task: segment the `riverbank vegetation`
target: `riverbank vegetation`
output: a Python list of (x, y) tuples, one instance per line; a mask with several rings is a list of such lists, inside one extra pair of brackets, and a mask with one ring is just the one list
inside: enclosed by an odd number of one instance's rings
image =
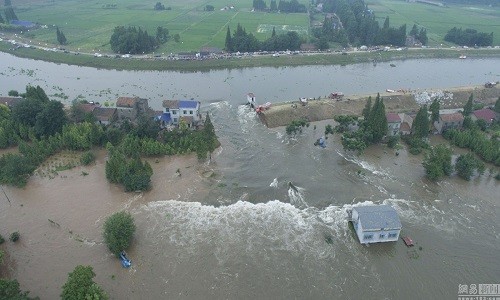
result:
[(146, 190), (150, 188), (151, 168), (148, 163), (141, 160), (141, 156), (177, 155), (195, 152), (199, 159), (204, 159), (219, 146), (213, 125), (208, 114), (202, 130), (190, 130), (184, 125), (170, 131), (160, 127), (159, 123), (146, 116), (139, 117), (136, 123), (126, 122), (118, 122), (105, 126), (78, 117), (77, 108), (80, 103), (75, 103), (69, 111), (64, 110), (61, 102), (50, 100), (40, 87), (27, 86), (22, 100), (11, 109), (0, 103), (0, 148), (18, 146), (19, 154), (9, 153), (0, 157), (0, 183), (23, 187), (31, 174), (49, 157), (63, 150), (84, 151), (81, 160), (82, 164), (90, 164), (94, 158), (92, 148), (106, 146), (110, 154), (106, 167), (106, 176), (110, 182), (122, 184), (126, 191)]

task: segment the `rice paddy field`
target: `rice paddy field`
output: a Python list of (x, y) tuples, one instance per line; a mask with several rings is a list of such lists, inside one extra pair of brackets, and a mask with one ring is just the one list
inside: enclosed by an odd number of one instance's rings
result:
[[(177, 0), (165, 2), (160, 2), (166, 7), (171, 7), (171, 10), (155, 11), (154, 6), (157, 1), (122, 0), (116, 2), (102, 1), (64, 0), (40, 0), (34, 1), (13, 0), (13, 4), (17, 15), (20, 20), (26, 20), (48, 25), (48, 28), (44, 28), (28, 33), (29, 37), (42, 43), (51, 44), (56, 44), (55, 26), (59, 27), (68, 39), (68, 48), (79, 49), (83, 52), (110, 52), (109, 40), (115, 26), (136, 26), (147, 30), (150, 35), (155, 35), (158, 25), (168, 29), (171, 35), (179, 34), (181, 38), (179, 44), (172, 40), (163, 45), (158, 51), (165, 54), (186, 51), (197, 51), (204, 46), (223, 48), (226, 35), (227, 25), (234, 32), (239, 22), (248, 32), (252, 33), (259, 39), (263, 40), (271, 36), (273, 26), (277, 33), (293, 30), (306, 37), (309, 32), (308, 14), (287, 14), (256, 12), (252, 12), (252, 0), (214, 0), (210, 1), (192, 0)], [(216, 10), (208, 12), (204, 10), (206, 5), (213, 5)], [(106, 8), (106, 5), (116, 5), (115, 8)]]
[(444, 37), (449, 30), (454, 27), (458, 27), (475, 29), (480, 32), (493, 32), (493, 45), (500, 45), (500, 7), (492, 7), (484, 5), (456, 5), (439, 6), (415, 2), (407, 2), (403, 0), (366, 0), (369, 9), (373, 10), (380, 24), (383, 24), (386, 17), (389, 17), (390, 25), (398, 27), (403, 24), (407, 23), (407, 31), (409, 32), (414, 24), (426, 28), (430, 46), (436, 46), (441, 44), (449, 46), (450, 44), (444, 41)]

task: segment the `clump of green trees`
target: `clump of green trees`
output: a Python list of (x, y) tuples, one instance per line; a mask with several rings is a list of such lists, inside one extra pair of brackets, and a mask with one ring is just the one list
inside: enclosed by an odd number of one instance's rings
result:
[(464, 30), (461, 28), (454, 27), (448, 31), (443, 40), (450, 42), (463, 46), (491, 46), (493, 42), (493, 32), (489, 33), (481, 32), (476, 31), (478, 30), (468, 28)]
[[(323, 39), (329, 42), (336, 42), (346, 47), (350, 44), (359, 46), (364, 45), (370, 46), (375, 45), (389, 45), (404, 46), (406, 41), (406, 23), (397, 28), (390, 27), (389, 17), (386, 18), (381, 28), (373, 12), (368, 8), (363, 0), (350, 1), (344, 0), (327, 0), (323, 2), (323, 13), (329, 14), (324, 19), (322, 27), (313, 29), (313, 35), (318, 39)], [(423, 44), (427, 44), (427, 34), (425, 29), (421, 29), (417, 34), (413, 28), (410, 34), (414, 36)], [(336, 17), (332, 17), (334, 12)]]
[(86, 299), (104, 300), (109, 299), (107, 295), (101, 287), (96, 283), (93, 280), (96, 274), (94, 272), (92, 267), (88, 266), (78, 265), (72, 272), (68, 274), (68, 278), (66, 282), (62, 288), (61, 299), (65, 300)]
[(251, 52), (263, 50), (268, 51), (299, 50), (302, 42), (300, 37), (297, 32), (291, 31), (281, 34), (276, 34), (274, 29), (271, 37), (261, 43), (252, 33), (247, 33), (245, 29), (238, 23), (237, 28), (233, 35), (231, 37), (231, 31), (228, 26), (225, 41), (225, 50), (231, 52)]
[(103, 236), (106, 244), (112, 253), (118, 257), (121, 251), (125, 250), (129, 247), (136, 229), (133, 217), (129, 213), (125, 212), (119, 212), (114, 214), (107, 218), (104, 224), (104, 229)]
[(140, 28), (132, 27), (116, 26), (110, 39), (111, 48), (113, 52), (123, 54), (139, 54), (148, 53), (157, 48), (160, 44), (165, 43), (168, 39), (168, 30), (158, 26), (156, 37), (149, 35), (147, 31)]
[(452, 144), (462, 148), (467, 148), (469, 149), (480, 157), (485, 161), (495, 164), (496, 166), (500, 166), (500, 141), (495, 135), (489, 136), (476, 127), (464, 130), (450, 129), (443, 133), (443, 137), (451, 142)]
[(38, 297), (32, 298), (28, 296), (29, 292), (25, 292), (21, 291), (19, 283), (16, 279), (12, 280), (1, 278), (0, 279), (0, 299), (26, 300), (36, 300), (40, 299)]
[[(106, 171), (110, 181), (123, 184), (127, 191), (144, 190), (149, 188), (152, 173), (151, 168), (148, 164), (140, 160), (140, 156), (151, 156), (196, 153), (199, 159), (204, 159), (219, 146), (214, 127), (208, 113), (202, 130), (188, 130), (186, 123), (171, 131), (162, 130), (159, 123), (150, 118), (143, 116), (139, 117), (136, 124), (128, 122), (114, 123), (107, 126), (98, 125), (91, 117), (79, 114), (77, 109), (78, 103), (73, 106), (69, 114), (71, 118), (67, 117), (61, 103), (56, 101), (50, 101), (42, 88), (29, 86), (23, 96), (23, 100), (11, 110), (7, 106), (0, 104), (0, 149), (18, 145), (19, 153), (9, 153), (0, 157), (0, 183), (23, 187), (33, 172), (44, 160), (62, 150), (88, 151), (82, 154), (81, 163), (85, 165), (93, 162), (96, 157), (89, 151), (94, 147), (102, 147), (109, 144), (111, 166)], [(118, 167), (112, 167), (115, 161), (120, 162)]]
[(383, 137), (386, 136), (388, 128), (387, 121), (383, 100), (378, 93), (375, 102), (372, 107), (372, 100), (371, 95), (368, 99), (362, 113), (363, 115), (363, 120), (358, 121), (359, 129), (355, 131), (347, 131), (348, 126), (353, 124), (355, 118), (351, 116), (345, 117), (338, 117), (335, 119), (341, 122), (336, 128), (339, 131), (344, 131), (341, 139), (344, 150), (355, 151), (360, 154), (371, 144), (375, 144), (381, 142)]
[(453, 173), (452, 158), (452, 151), (450, 148), (443, 145), (438, 145), (433, 147), (427, 152), (423, 161), (423, 165), (426, 172), (426, 176), (432, 181), (436, 181), (445, 176), (449, 176)]
[(305, 119), (301, 119), (299, 120), (294, 120), (290, 123), (292, 124), (287, 125), (285, 129), (287, 134), (290, 135), (294, 135), (298, 133), (302, 133), (303, 128), (305, 127), (309, 127), (309, 121), (308, 123)]
[(484, 173), (485, 169), (484, 163), (471, 153), (459, 155), (454, 166), (452, 163), (452, 150), (448, 147), (444, 145), (438, 145), (429, 149), (426, 154), (422, 164), (425, 170), (427, 178), (433, 181), (437, 181), (446, 176), (451, 176), (454, 169), (456, 171), (458, 176), (469, 181), (476, 172), (480, 175)]

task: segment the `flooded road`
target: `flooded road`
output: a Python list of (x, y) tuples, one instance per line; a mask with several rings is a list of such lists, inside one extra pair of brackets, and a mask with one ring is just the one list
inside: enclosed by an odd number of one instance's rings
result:
[[(498, 264), (500, 244), (500, 183), (488, 173), (469, 182), (454, 177), (435, 184), (425, 180), (420, 156), (412, 156), (403, 148), (397, 157), (394, 150), (379, 146), (369, 148), (363, 156), (357, 157), (343, 151), (338, 137), (329, 137), (325, 150), (312, 145), (323, 132), (328, 121), (315, 123), (293, 138), (286, 136), (283, 128), (268, 129), (242, 104), (246, 92), (252, 91), (269, 99), (295, 98), (300, 94), (326, 93), (338, 87), (326, 86), (326, 82), (342, 82), (335, 69), (340, 67), (351, 80), (339, 85), (344, 90), (358, 91), (362, 82), (371, 88), (370, 92), (385, 89), (389, 81), (380, 82), (385, 66), (308, 67), (278, 69), (264, 68), (188, 74), (161, 72), (119, 72), (50, 65), (61, 72), (48, 74), (45, 63), (35, 62), (36, 76), (8, 75), (4, 69), (0, 78), (14, 89), (22, 90), (27, 83), (52, 85), (57, 81), (67, 95), (97, 92), (107, 80), (113, 96), (124, 86), (124, 93), (154, 98), (159, 93), (201, 98), (205, 111), (209, 111), (222, 145), (214, 154), (212, 162), (198, 162), (195, 157), (167, 158), (151, 161), (154, 170), (152, 191), (144, 193), (124, 193), (120, 187), (108, 184), (104, 175), (105, 153), (101, 151), (95, 166), (75, 168), (50, 177), (33, 176), (25, 189), (3, 187), (8, 198), (0, 193), (0, 226), (3, 237), (16, 230), (22, 234), (19, 244), (6, 243), (7, 265), (2, 271), (19, 280), (23, 289), (43, 299), (57, 299), (69, 272), (78, 264), (92, 265), (97, 280), (113, 299), (356, 299), (457, 299), (459, 284), (499, 283), (500, 279)], [(361, 246), (346, 220), (346, 208), (370, 203), (389, 204), (396, 208), (403, 224), (403, 235), (410, 235), (417, 243), (416, 247), (406, 248), (402, 242)], [(437, 81), (434, 72), (415, 71), (412, 78), (400, 78), (400, 83), (420, 88), (450, 85), (479, 84), (487, 80), (498, 80), (499, 60), (476, 61), (485, 68), (463, 74), (458, 62), (445, 61), (438, 68), (435, 61), (417, 61), (397, 62), (398, 68), (408, 71), (420, 64), (422, 69), (450, 68), (458, 74)], [(129, 255), (134, 263), (131, 269), (123, 269), (102, 243), (102, 226), (106, 217), (119, 210), (128, 210), (134, 217), (138, 228)], [(11, 67), (16, 70), (28, 68), (31, 61), (16, 58)], [(297, 85), (313, 74), (318, 76), (310, 84)], [(290, 180), (299, 188), (296, 192), (288, 187)], [(292, 83), (278, 81), (287, 74)], [(188, 92), (187, 78), (191, 79), (192, 93)], [(213, 177), (206, 176), (208, 170), (214, 172)], [(174, 175), (179, 167), (182, 177)], [(328, 80), (324, 74), (332, 74)]]

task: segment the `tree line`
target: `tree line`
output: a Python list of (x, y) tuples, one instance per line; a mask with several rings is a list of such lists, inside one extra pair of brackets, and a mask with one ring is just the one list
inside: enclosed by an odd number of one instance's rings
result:
[(291, 31), (281, 34), (276, 34), (275, 27), (273, 29), (271, 37), (261, 43), (252, 33), (248, 33), (239, 23), (235, 32), (231, 36), (231, 31), (229, 27), (227, 29), (225, 44), (225, 50), (231, 52), (240, 52), (269, 51), (281, 51), (288, 50), (292, 51), (300, 49), (300, 46), (302, 42), (300, 37), (297, 32)]
[[(389, 17), (386, 18), (382, 27), (375, 18), (375, 14), (369, 9), (363, 0), (355, 0), (351, 1), (345, 0), (325, 0), (323, 3), (323, 12), (327, 13), (322, 28), (315, 29), (313, 32), (316, 38), (325, 37), (328, 41), (337, 42), (346, 45), (349, 43), (356, 45), (377, 45), (390, 44), (400, 46), (404, 46), (406, 39), (406, 23), (398, 28), (393, 28), (389, 26)], [(334, 17), (337, 16), (338, 20)]]
[(132, 27), (116, 26), (110, 39), (111, 48), (113, 52), (123, 54), (137, 54), (148, 53), (158, 48), (160, 44), (167, 42), (169, 38), (169, 30), (162, 27), (157, 27), (156, 36), (154, 37), (149, 35), (147, 31), (144, 31), (140, 28)]
[(466, 29), (464, 30), (461, 28), (454, 27), (448, 31), (443, 40), (450, 42), (463, 46), (492, 46), (493, 42), (493, 32), (490, 33), (480, 32), (474, 29)]
[[(300, 3), (296, 0), (284, 1), (286, 0), (280, 0), (277, 5), (276, 0), (271, 0), (269, 9), (271, 12), (275, 12), (279, 11), (285, 13), (306, 13), (307, 9), (305, 5)], [(267, 3), (263, 0), (253, 0), (253, 9), (262, 11), (267, 10)]]

